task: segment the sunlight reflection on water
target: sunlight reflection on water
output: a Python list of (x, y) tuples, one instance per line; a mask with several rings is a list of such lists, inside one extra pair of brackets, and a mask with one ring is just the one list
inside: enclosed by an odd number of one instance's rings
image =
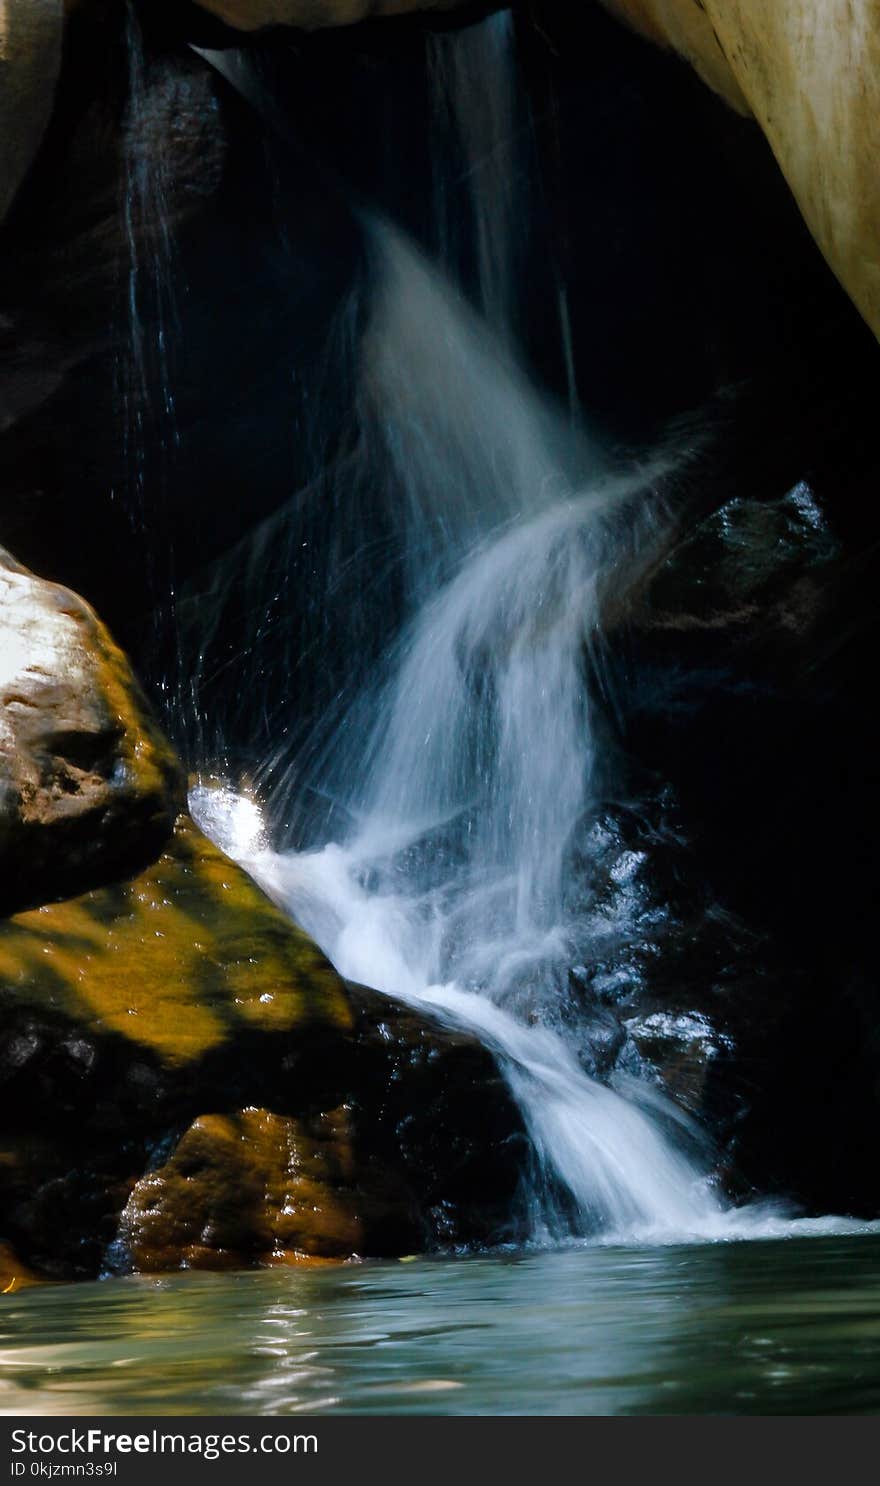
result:
[(426, 1414), (870, 1413), (880, 1409), (880, 1241), (862, 1236), (638, 1249), (593, 1248), (302, 1271), (119, 1280), (93, 1285), (46, 1287), (6, 1298), (0, 1316), (0, 1406), (5, 1414), (369, 1413)]

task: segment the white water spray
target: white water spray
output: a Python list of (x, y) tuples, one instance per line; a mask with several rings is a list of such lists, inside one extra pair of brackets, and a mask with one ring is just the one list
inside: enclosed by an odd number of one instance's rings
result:
[(586, 663), (598, 627), (601, 589), (612, 578), (621, 533), (651, 506), (643, 478), (614, 479), (547, 409), (475, 316), (395, 233), (377, 234), (383, 278), (365, 351), (365, 396), (382, 414), (389, 455), (406, 487), (409, 616), (385, 663), (382, 682), (368, 678), (347, 722), (331, 742), (318, 788), (354, 823), (345, 837), (296, 854), (253, 850), (243, 810), (197, 795), (192, 807), (216, 837), (317, 940), (342, 972), (476, 1035), (494, 1052), (525, 1117), (541, 1166), (567, 1194), (578, 1231), (679, 1233), (707, 1228), (720, 1210), (701, 1173), (666, 1134), (653, 1091), (626, 1096), (589, 1078), (552, 1024), (560, 985), (572, 960), (575, 925), (566, 901), (566, 861), (573, 835), (593, 799), (594, 745)]
[(780, 1236), (795, 1232), (861, 1231), (864, 1226), (834, 1219), (794, 1222), (766, 1207), (732, 1211), (713, 1192), (684, 1119), (648, 1084), (619, 1076), (613, 1088), (586, 1074), (560, 1024), (557, 1003), (575, 954), (582, 957), (584, 925), (570, 891), (572, 841), (598, 796), (598, 743), (588, 673), (604, 598), (650, 531), (655, 469), (613, 479), (595, 450), (537, 396), (511, 355), (513, 194), (497, 165), (514, 110), (511, 78), (496, 72), (478, 97), (473, 64), (506, 66), (509, 17), (481, 33), (442, 41), (434, 56), (442, 99), (464, 143), (471, 174), (481, 317), (393, 230), (373, 224), (375, 285), (371, 323), (363, 343), (358, 424), (364, 469), (402, 550), (402, 617), (379, 674), (362, 675), (353, 654), (343, 724), (302, 752), (300, 788), (328, 805), (323, 830), (311, 803), (309, 848), (295, 852), (271, 851), (257, 804), (229, 789), (196, 788), (190, 800), (194, 816), (220, 846), (245, 866), (321, 945), (342, 973), (476, 1036), (492, 1051), (522, 1112), (546, 1181), (535, 1186), (535, 1231), (633, 1241)]

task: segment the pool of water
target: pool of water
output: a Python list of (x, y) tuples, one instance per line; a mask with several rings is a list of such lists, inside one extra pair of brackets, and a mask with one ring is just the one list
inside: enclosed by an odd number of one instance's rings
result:
[(129, 1279), (31, 1290), (4, 1297), (0, 1311), (0, 1408), (5, 1414), (244, 1413), (640, 1415), (663, 1413), (871, 1413), (880, 1411), (880, 1237), (873, 1235), (643, 1248), (595, 1248), (315, 1269)]

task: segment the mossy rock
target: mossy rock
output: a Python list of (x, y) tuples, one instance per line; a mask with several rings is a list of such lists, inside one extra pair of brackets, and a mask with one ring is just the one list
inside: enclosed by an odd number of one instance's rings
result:
[[(386, 1251), (388, 1242), (400, 1248), (408, 1218), (399, 1185), (381, 1163), (356, 1160), (352, 1111), (344, 1106), (330, 1112), (296, 1119), (253, 1108), (227, 1114), (202, 1116), (187, 1130), (165, 1164), (137, 1182), (123, 1214), (121, 1231), (135, 1267), (141, 1271), (341, 1260)], [(409, 1218), (412, 1243), (420, 1238), (415, 1206)]]
[[(16, 915), (0, 924), (0, 1203), (2, 1230), (34, 1269), (51, 1276), (93, 1276), (109, 1263), (120, 1269), (271, 1262), (274, 1254), (338, 1258), (350, 1252), (395, 1254), (447, 1243), (495, 1243), (517, 1231), (517, 1196), (528, 1148), (519, 1115), (489, 1053), (471, 1038), (431, 1026), (410, 1009), (342, 980), (311, 940), (183, 816), (164, 855), (134, 879)], [(184, 1174), (196, 1150), (201, 1176), (195, 1183)], [(163, 1195), (157, 1211), (146, 1200), (160, 1182)], [(220, 1194), (223, 1219), (209, 1217)]]
[(353, 1021), (345, 987), (316, 945), (273, 906), (254, 883), (199, 832), (188, 816), (180, 816), (168, 849), (138, 877), (16, 915), (0, 924), (0, 1007), (24, 1002), (35, 1015), (60, 1016), (76, 1024), (82, 1036), (115, 1034), (151, 1052), (168, 1068), (190, 1064), (248, 1031), (282, 1032), (316, 1023), (347, 1030)]

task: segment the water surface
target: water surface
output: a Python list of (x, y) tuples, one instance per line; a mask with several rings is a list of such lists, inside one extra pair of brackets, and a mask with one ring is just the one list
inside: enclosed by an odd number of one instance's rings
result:
[(588, 1247), (563, 1251), (225, 1275), (190, 1275), (41, 1288), (6, 1297), (0, 1312), (0, 1407), (4, 1413), (485, 1414), (564, 1415), (862, 1413), (880, 1412), (880, 1237), (848, 1236), (647, 1248)]

